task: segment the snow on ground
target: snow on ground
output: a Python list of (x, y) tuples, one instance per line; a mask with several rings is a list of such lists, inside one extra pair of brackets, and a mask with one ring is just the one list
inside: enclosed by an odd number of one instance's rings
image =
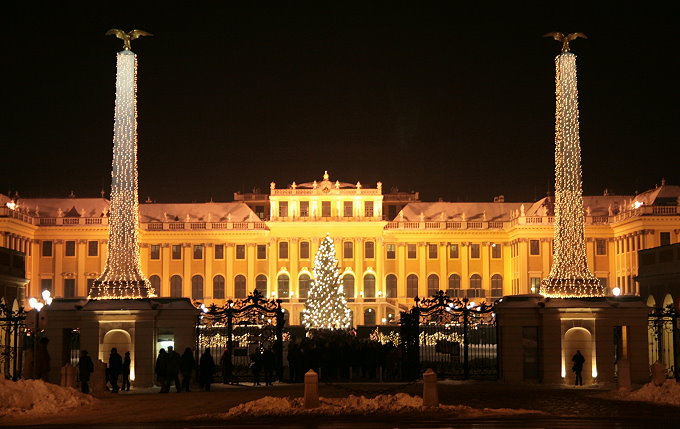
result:
[(19, 414), (30, 415), (57, 413), (65, 409), (93, 404), (97, 400), (89, 395), (84, 394), (72, 388), (66, 388), (39, 380), (19, 380), (15, 382), (6, 379), (0, 375), (0, 416), (10, 415), (15, 416)]
[(439, 414), (444, 413), (462, 418), (471, 418), (507, 415), (545, 414), (541, 411), (518, 409), (477, 409), (460, 405), (441, 405), (435, 409), (424, 409), (422, 397), (399, 393), (395, 395), (379, 395), (373, 398), (351, 395), (346, 398), (330, 398), (320, 397), (320, 407), (311, 409), (304, 409), (304, 398), (276, 397), (267, 396), (260, 399), (244, 403), (232, 408), (227, 413), (213, 414), (205, 414), (191, 417), (191, 419), (228, 419), (241, 417), (278, 416), (307, 414), (336, 416), (340, 415), (401, 414), (411, 414), (417, 412), (435, 412)]
[(680, 383), (678, 383), (672, 379), (667, 379), (663, 385), (657, 386), (652, 382), (646, 384), (639, 389), (631, 392), (619, 392), (617, 395), (617, 399), (633, 401), (643, 401), (680, 406)]

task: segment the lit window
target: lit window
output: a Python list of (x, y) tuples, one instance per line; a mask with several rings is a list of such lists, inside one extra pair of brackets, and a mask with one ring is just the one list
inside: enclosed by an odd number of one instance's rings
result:
[(344, 217), (351, 217), (353, 214), (353, 205), (352, 201), (344, 201), (343, 208), (343, 213)]
[(284, 201), (280, 201), (282, 202), (279, 202), (279, 216), (282, 217), (288, 217), (288, 202)]
[(396, 257), (396, 248), (395, 244), (386, 244), (386, 259), (395, 259)]
[(365, 217), (373, 217), (374, 215), (374, 202), (372, 201), (365, 201), (364, 205), (365, 213)]
[(289, 278), (287, 275), (283, 274), (278, 277), (278, 288), (277, 292), (278, 294), (278, 298), (280, 298), (284, 299), (289, 297)]
[(300, 217), (309, 217), (309, 201), (301, 201), (300, 204)]
[(329, 201), (322, 201), (322, 217), (330, 217), (331, 215), (331, 202)]
[(452, 259), (458, 259), (459, 257), (459, 245), (457, 244), (450, 244), (449, 247), (449, 257)]
[(363, 289), (365, 298), (371, 298), (375, 297), (375, 276), (372, 274), (368, 274), (364, 276), (364, 284)]

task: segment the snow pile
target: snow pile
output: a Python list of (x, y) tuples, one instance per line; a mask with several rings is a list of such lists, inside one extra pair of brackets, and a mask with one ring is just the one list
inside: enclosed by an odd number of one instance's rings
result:
[(635, 401), (643, 401), (680, 406), (680, 383), (678, 383), (672, 379), (667, 379), (663, 385), (657, 387), (652, 381), (634, 392), (620, 393), (620, 399)]
[(23, 413), (28, 414), (43, 414), (56, 413), (68, 408), (72, 408), (92, 404), (97, 400), (91, 396), (83, 394), (72, 388), (67, 388), (45, 382), (41, 380), (19, 380), (15, 382), (6, 379), (0, 375), (0, 416)]
[(395, 395), (379, 395), (373, 398), (351, 395), (345, 398), (330, 398), (320, 397), (320, 407), (311, 409), (304, 409), (304, 398), (275, 397), (267, 396), (260, 399), (244, 403), (230, 409), (227, 413), (194, 416), (190, 419), (226, 419), (246, 417), (297, 415), (303, 415), (307, 414), (336, 416), (340, 415), (401, 414), (410, 414), (422, 412), (430, 413), (433, 411), (439, 414), (444, 413), (462, 418), (473, 418), (485, 416), (491, 416), (521, 414), (544, 414), (539, 411), (518, 409), (477, 409), (460, 405), (441, 405), (435, 409), (424, 409), (422, 397), (412, 396), (405, 393), (399, 393)]

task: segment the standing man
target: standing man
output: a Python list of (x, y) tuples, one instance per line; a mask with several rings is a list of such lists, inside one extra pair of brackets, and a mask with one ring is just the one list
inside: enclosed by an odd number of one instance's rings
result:
[(181, 356), (175, 351), (173, 346), (168, 346), (167, 359), (167, 376), (166, 381), (167, 385), (166, 392), (167, 390), (169, 393), (170, 385), (174, 382), (177, 394), (181, 392), (181, 386), (179, 378), (179, 375), (181, 363)]
[(118, 382), (118, 376), (122, 373), (123, 367), (123, 362), (122, 358), (115, 347), (111, 349), (109, 361), (109, 367), (110, 381), (112, 388), (112, 393), (118, 393), (119, 389)]
[(80, 350), (80, 357), (78, 365), (80, 383), (82, 393), (88, 394), (90, 392), (89, 387), (89, 383), (90, 377), (94, 370), (94, 366), (92, 361), (88, 354), (88, 350)]
[(583, 385), (582, 374), (583, 367), (585, 362), (585, 357), (581, 354), (580, 350), (577, 350), (575, 355), (572, 358), (573, 365), (572, 369), (575, 374), (575, 385)]
[(130, 352), (126, 350), (123, 362), (122, 376), (122, 388), (120, 389), (130, 391), (130, 371), (131, 361)]

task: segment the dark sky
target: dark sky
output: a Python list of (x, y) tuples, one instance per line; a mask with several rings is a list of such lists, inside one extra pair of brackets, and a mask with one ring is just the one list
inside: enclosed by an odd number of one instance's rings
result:
[(230, 201), (234, 191), (267, 190), (271, 180), (281, 186), (319, 179), (326, 169), (333, 179), (370, 185), (381, 179), (386, 189), (420, 190), (422, 200), (488, 201), (500, 193), (509, 201), (540, 199), (552, 185), (554, 158), (554, 59), (561, 45), (541, 35), (549, 31), (584, 32), (589, 38), (571, 43), (578, 58), (582, 156), (585, 194), (600, 194), (606, 186), (612, 193), (625, 194), (648, 189), (665, 177), (669, 184), (680, 184), (678, 20), (680, 10), (649, 1), (589, 2), (486, 2), (286, 2), (275, 7), (263, 2), (188, 2), (178, 7), (169, 2), (16, 2), (4, 6), (4, 71), (0, 192), (17, 191), (24, 197), (64, 197), (72, 190), (80, 197), (94, 197), (110, 186), (116, 52), (123, 46), (120, 40), (103, 34), (110, 28), (143, 29), (156, 35), (132, 42), (138, 57), (138, 109), (140, 198), (166, 202)]

